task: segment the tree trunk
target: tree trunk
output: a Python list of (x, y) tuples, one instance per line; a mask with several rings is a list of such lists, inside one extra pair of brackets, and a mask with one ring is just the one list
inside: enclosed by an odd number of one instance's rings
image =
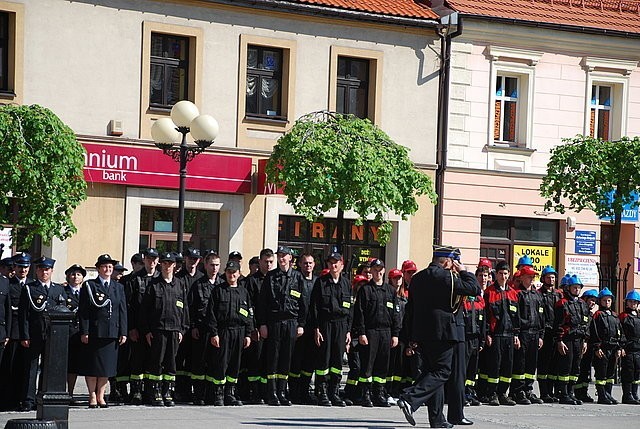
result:
[(615, 296), (618, 310), (621, 308), (620, 305), (623, 301), (625, 292), (623, 284), (618, 285), (618, 274), (620, 263), (619, 248), (620, 240), (621, 224), (622, 212), (618, 213), (615, 213), (614, 220), (612, 243), (613, 251), (613, 264), (611, 276), (611, 290)]
[(342, 254), (344, 245), (344, 211), (341, 207), (338, 201), (337, 214), (337, 218), (336, 241), (336, 251)]

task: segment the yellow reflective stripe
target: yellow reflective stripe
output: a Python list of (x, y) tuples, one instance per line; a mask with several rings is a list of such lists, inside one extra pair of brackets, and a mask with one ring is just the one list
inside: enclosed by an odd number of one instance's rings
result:
[(376, 383), (382, 384), (386, 384), (386, 380), (385, 378), (377, 377), (373, 377), (373, 382)]
[(201, 380), (199, 381), (205, 380), (205, 376), (203, 375), (198, 375), (192, 374), (191, 377), (192, 380)]
[[(512, 374), (512, 376), (511, 378), (515, 380), (523, 380), (525, 379), (525, 375), (523, 374)], [(501, 377), (501, 381), (503, 381), (502, 379)]]
[(354, 385), (354, 386), (358, 384), (358, 380), (352, 379), (347, 379), (346, 382), (346, 384), (350, 385)]
[(499, 379), (495, 378), (491, 378), (487, 377), (487, 382), (493, 384), (497, 384), (499, 383)]
[(479, 373), (478, 376), (481, 379), (488, 380), (488, 375), (483, 373)]
[(400, 382), (402, 381), (402, 377), (400, 376), (393, 376), (392, 379), (392, 381), (396, 382)]
[(387, 376), (386, 378), (386, 382), (391, 383), (393, 381), (393, 377), (391, 376)]
[(568, 382), (570, 378), (569, 376), (557, 376), (557, 380), (563, 382)]
[(150, 380), (155, 381), (161, 381), (162, 379), (162, 375), (159, 375), (145, 374), (145, 377)]
[(232, 384), (236, 384), (238, 380), (237, 378), (233, 378), (228, 376), (226, 377), (226, 381)]
[(300, 374), (302, 375), (300, 376), (311, 377), (313, 374), (313, 372), (309, 372), (302, 370), (301, 370)]
[(499, 379), (500, 382), (509, 383), (511, 382), (511, 378), (500, 376)]
[(205, 376), (206, 381), (209, 382), (213, 383), (214, 382), (214, 378), (207, 375), (208, 376)]
[(129, 378), (134, 381), (141, 380), (145, 379), (144, 378), (144, 374), (131, 374)]
[(466, 380), (465, 382), (465, 386), (474, 386), (475, 384), (475, 382), (471, 380)]
[(250, 382), (259, 382), (261, 378), (260, 376), (250, 376), (246, 379)]
[(190, 376), (190, 373), (187, 371), (176, 371), (176, 376)]
[(576, 382), (578, 381), (578, 376), (569, 376), (569, 381)]
[(538, 380), (545, 380), (547, 379), (547, 375), (544, 375), (538, 374), (538, 377), (537, 375)]
[(636, 380), (631, 383), (633, 384), (640, 384), (640, 380)]
[(266, 378), (269, 380), (276, 379), (277, 377), (277, 375), (275, 374), (268, 374)]
[(536, 380), (536, 375), (534, 374), (525, 373), (524, 376), (527, 379), (532, 380)]
[(328, 375), (329, 371), (329, 369), (322, 370), (318, 369), (315, 370), (316, 375), (323, 376), (324, 376)]
[(557, 376), (553, 375), (547, 375), (547, 379), (550, 380), (557, 380), (558, 378)]
[(175, 381), (176, 377), (177, 376), (165, 374), (163, 376), (162, 374), (162, 379), (166, 381)]
[(606, 379), (606, 381), (608, 384), (612, 384), (614, 383), (614, 379)]
[(342, 375), (342, 370), (339, 368), (332, 367), (329, 369), (331, 373), (339, 375)]
[(214, 384), (218, 385), (222, 385), (226, 384), (226, 379), (222, 379), (222, 380), (212, 378), (211, 380)]
[(121, 377), (116, 377), (116, 382), (127, 382), (131, 379), (130, 378), (129, 376), (119, 376)]
[(292, 378), (300, 378), (300, 374), (298, 372), (297, 374), (293, 373), (289, 373), (289, 377)]
[(267, 383), (267, 379), (263, 377), (259, 377), (261, 378), (259, 380), (261, 384), (265, 384)]
[(371, 383), (372, 381), (372, 377), (365, 378), (361, 377), (359, 377), (358, 380), (361, 383)]
[(595, 383), (597, 385), (604, 385), (606, 384), (606, 380), (597, 380), (596, 378)]
[(288, 379), (288, 375), (282, 374), (276, 374), (276, 377), (279, 379), (286, 380)]

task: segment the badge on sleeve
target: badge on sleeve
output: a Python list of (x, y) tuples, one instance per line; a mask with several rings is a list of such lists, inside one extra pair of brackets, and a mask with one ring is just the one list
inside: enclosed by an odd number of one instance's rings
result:
[(182, 301), (178, 300), (176, 303), (176, 306), (179, 308), (183, 308), (184, 305)]

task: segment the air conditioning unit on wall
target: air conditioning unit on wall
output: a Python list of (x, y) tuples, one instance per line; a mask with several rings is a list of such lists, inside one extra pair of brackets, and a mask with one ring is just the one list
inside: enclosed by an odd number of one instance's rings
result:
[(109, 123), (108, 130), (108, 134), (112, 136), (122, 136), (123, 134), (123, 122), (120, 120), (111, 119)]

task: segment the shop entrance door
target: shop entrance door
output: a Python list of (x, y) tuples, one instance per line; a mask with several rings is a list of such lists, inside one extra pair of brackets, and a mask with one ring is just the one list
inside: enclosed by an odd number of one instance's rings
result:
[(480, 248), (480, 257), (489, 259), (492, 263), (494, 268), (495, 268), (497, 261), (503, 260), (507, 261), (511, 260), (510, 248), (510, 244), (497, 244), (481, 243)]

